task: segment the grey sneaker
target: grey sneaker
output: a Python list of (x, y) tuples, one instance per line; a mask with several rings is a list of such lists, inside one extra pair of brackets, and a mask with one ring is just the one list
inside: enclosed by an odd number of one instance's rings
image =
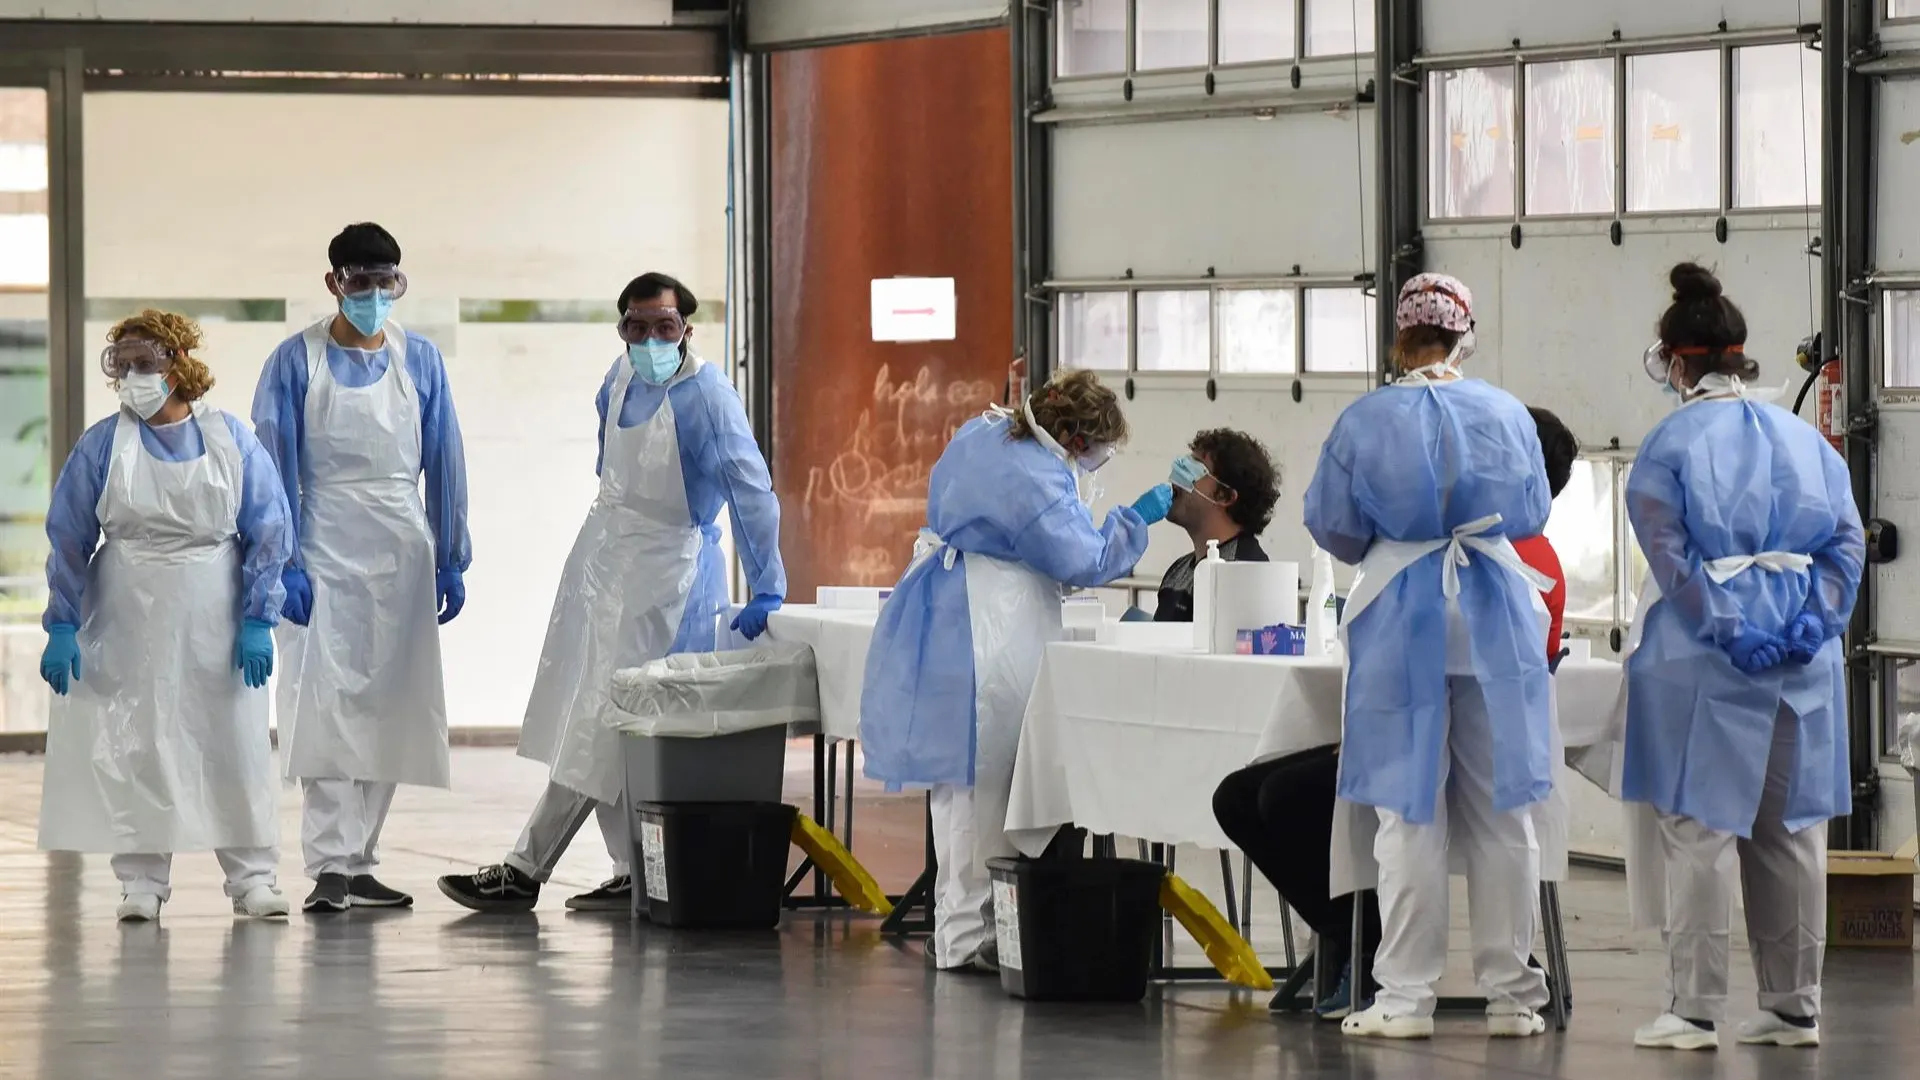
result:
[(305, 913), (318, 914), (345, 912), (350, 906), (348, 879), (345, 875), (336, 873), (323, 873), (318, 876), (315, 887), (303, 903), (302, 908)]
[(356, 907), (398, 908), (413, 906), (413, 896), (385, 885), (369, 874), (352, 876), (348, 882), (349, 903)]

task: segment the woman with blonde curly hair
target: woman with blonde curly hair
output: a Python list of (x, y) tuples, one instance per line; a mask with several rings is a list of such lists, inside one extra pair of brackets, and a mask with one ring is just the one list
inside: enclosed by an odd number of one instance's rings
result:
[(927, 958), (940, 970), (997, 970), (987, 859), (1015, 853), (1003, 834), (1018, 734), (1044, 644), (1061, 636), (1061, 587), (1100, 587), (1130, 572), (1146, 549), (1148, 526), (1164, 518), (1172, 500), (1171, 486), (1159, 484), (1131, 506), (1114, 508), (1097, 527), (1088, 507), (1092, 477), (1129, 433), (1116, 396), (1089, 371), (1058, 375), (1024, 401), (1020, 412), (996, 408), (961, 427), (931, 471), (926, 517), (912, 562), (880, 613), (865, 672), (860, 731), (867, 773), (892, 788), (929, 787), (937, 861), (935, 928)]
[(64, 463), (47, 518), (49, 603), (42, 622), (49, 636), (40, 671), (57, 695), (49, 729), (39, 842), (41, 849), (108, 853), (122, 888), (120, 920), (153, 921), (169, 896), (172, 852), (213, 849), (224, 871), (235, 914), (284, 917), (290, 906), (277, 889), (278, 829), (264, 687), (273, 665), (272, 630), (285, 599), (280, 575), (293, 549), (289, 510), (273, 463), (244, 422), (201, 401), (215, 380), (196, 355), (202, 334), (192, 319), (148, 309), (113, 326), (100, 365), (116, 387), (122, 408), (86, 431)]

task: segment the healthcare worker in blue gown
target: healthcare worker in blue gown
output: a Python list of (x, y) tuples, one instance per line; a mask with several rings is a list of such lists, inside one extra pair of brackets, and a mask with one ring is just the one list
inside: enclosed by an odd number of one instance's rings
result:
[(718, 620), (731, 605), (717, 519), (723, 508), (731, 512), (732, 535), (751, 598), (731, 625), (749, 640), (759, 637), (787, 591), (779, 546), (780, 508), (741, 399), (722, 369), (704, 362), (692, 349), (689, 322), (699, 303), (687, 286), (664, 274), (648, 273), (631, 281), (618, 297), (618, 332), (625, 345), (597, 394), (600, 490), (564, 567), (519, 742), (519, 754), (550, 766), (550, 780), (514, 848), (500, 864), (440, 879), (440, 890), (457, 903), (481, 911), (529, 911), (569, 843), (590, 814), (596, 818), (613, 865), (613, 876), (598, 888), (567, 900), (573, 910), (626, 912), (632, 902), (631, 843), (622, 796), (624, 781), (618, 735), (606, 722), (611, 674), (669, 654), (711, 652), (717, 647)]
[(304, 805), (302, 839), (307, 874), (316, 882), (303, 907), (310, 913), (411, 905), (413, 897), (374, 878), (378, 840), (398, 784), (448, 788), (449, 758), (439, 627), (461, 613), (471, 555), (464, 447), (442, 355), (433, 343), (389, 319), (390, 308), (407, 291), (399, 244), (377, 223), (351, 224), (330, 242), (326, 284), (339, 309), (282, 343), (265, 363), (252, 408), (256, 431), (279, 466), (298, 532), (296, 552), (286, 571), (286, 623), (279, 632), (284, 664), (275, 700), (286, 776), (301, 779)]
[(1061, 588), (1101, 586), (1130, 572), (1147, 548), (1149, 525), (1164, 518), (1171, 503), (1171, 486), (1158, 485), (1131, 506), (1116, 507), (1097, 526), (1087, 506), (1094, 497), (1092, 478), (1128, 434), (1117, 396), (1088, 371), (1060, 374), (1025, 400), (1019, 412), (996, 408), (960, 428), (930, 472), (927, 515), (912, 561), (882, 609), (871, 644), (864, 678), (860, 730), (866, 774), (893, 789), (928, 787), (937, 862), (934, 934), (928, 945), (928, 961), (941, 970), (997, 970), (987, 859), (1016, 853), (1004, 834), (1019, 729), (1045, 644), (1062, 636)]
[(1372, 885), (1375, 863), (1383, 933), (1372, 972), (1380, 988), (1374, 1005), (1343, 1020), (1343, 1032), (1360, 1037), (1423, 1038), (1433, 1033), (1434, 987), (1447, 964), (1450, 861), (1467, 875), (1475, 976), (1487, 999), (1488, 1034), (1524, 1038), (1545, 1031), (1539, 1009), (1549, 1001), (1543, 973), (1527, 964), (1535, 928), (1541, 852), (1530, 808), (1552, 792), (1549, 672), (1541, 645), (1548, 623), (1541, 591), (1552, 584), (1523, 563), (1510, 541), (1540, 534), (1549, 516), (1551, 495), (1535, 421), (1521, 401), (1487, 383), (1462, 377), (1460, 365), (1472, 353), (1472, 298), (1465, 284), (1444, 274), (1420, 274), (1404, 285), (1396, 304), (1395, 383), (1364, 396), (1341, 415), (1325, 444), (1305, 501), (1305, 524), (1321, 548), (1360, 569), (1346, 604), (1342, 629), (1348, 665), (1333, 858), (1333, 895)]
[(148, 309), (115, 325), (100, 363), (116, 387), (122, 408), (84, 433), (62, 467), (48, 512), (48, 643), (40, 671), (58, 696), (50, 716), (39, 838), (42, 849), (106, 853), (122, 889), (121, 921), (153, 921), (170, 895), (174, 852), (214, 850), (236, 915), (285, 917), (290, 907), (276, 887), (279, 830), (265, 686), (273, 665), (272, 635), (284, 599), (280, 577), (293, 545), (289, 511), (272, 461), (241, 420), (203, 403), (213, 375), (194, 353), (202, 344), (199, 326), (177, 314)]
[(1659, 340), (1646, 356), (1647, 370), (1679, 406), (1646, 437), (1633, 464), (1626, 495), (1628, 513), (1649, 569), (1629, 658), (1621, 796), (1654, 811), (1665, 887), (1637, 880), (1633, 891), (1661, 902), (1669, 978), (1663, 1014), (1636, 1032), (1637, 1045), (1681, 1049), (1712, 1049), (1726, 1002), (1735, 859), (1762, 1012), (1735, 1032), (1739, 1043), (1817, 1046), (1826, 915), (1826, 822), (1851, 810), (1847, 716), (1841, 640), (1861, 585), (1864, 536), (1845, 463), (1816, 429), (1749, 387), (1759, 368), (1745, 353), (1745, 318), (1709, 271), (1684, 263), (1670, 272), (1674, 300), (1659, 322)]

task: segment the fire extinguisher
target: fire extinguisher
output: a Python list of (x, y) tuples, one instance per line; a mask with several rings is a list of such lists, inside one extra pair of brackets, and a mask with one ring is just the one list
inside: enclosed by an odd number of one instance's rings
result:
[(1817, 388), (1815, 414), (1812, 422), (1836, 450), (1845, 453), (1844, 438), (1846, 428), (1844, 387), (1840, 359), (1836, 356), (1823, 356), (1821, 335), (1817, 332), (1801, 342), (1796, 351), (1796, 362), (1808, 374), (1796, 400), (1794, 410), (1797, 414), (1811, 390)]

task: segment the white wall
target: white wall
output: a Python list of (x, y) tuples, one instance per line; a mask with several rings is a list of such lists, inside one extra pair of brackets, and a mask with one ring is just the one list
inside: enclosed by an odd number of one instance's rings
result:
[(0, 0), (0, 18), (244, 22), (265, 21), (278, 22), (578, 25), (664, 26), (672, 21), (672, 0), (277, 0), (265, 4), (258, 0)]

